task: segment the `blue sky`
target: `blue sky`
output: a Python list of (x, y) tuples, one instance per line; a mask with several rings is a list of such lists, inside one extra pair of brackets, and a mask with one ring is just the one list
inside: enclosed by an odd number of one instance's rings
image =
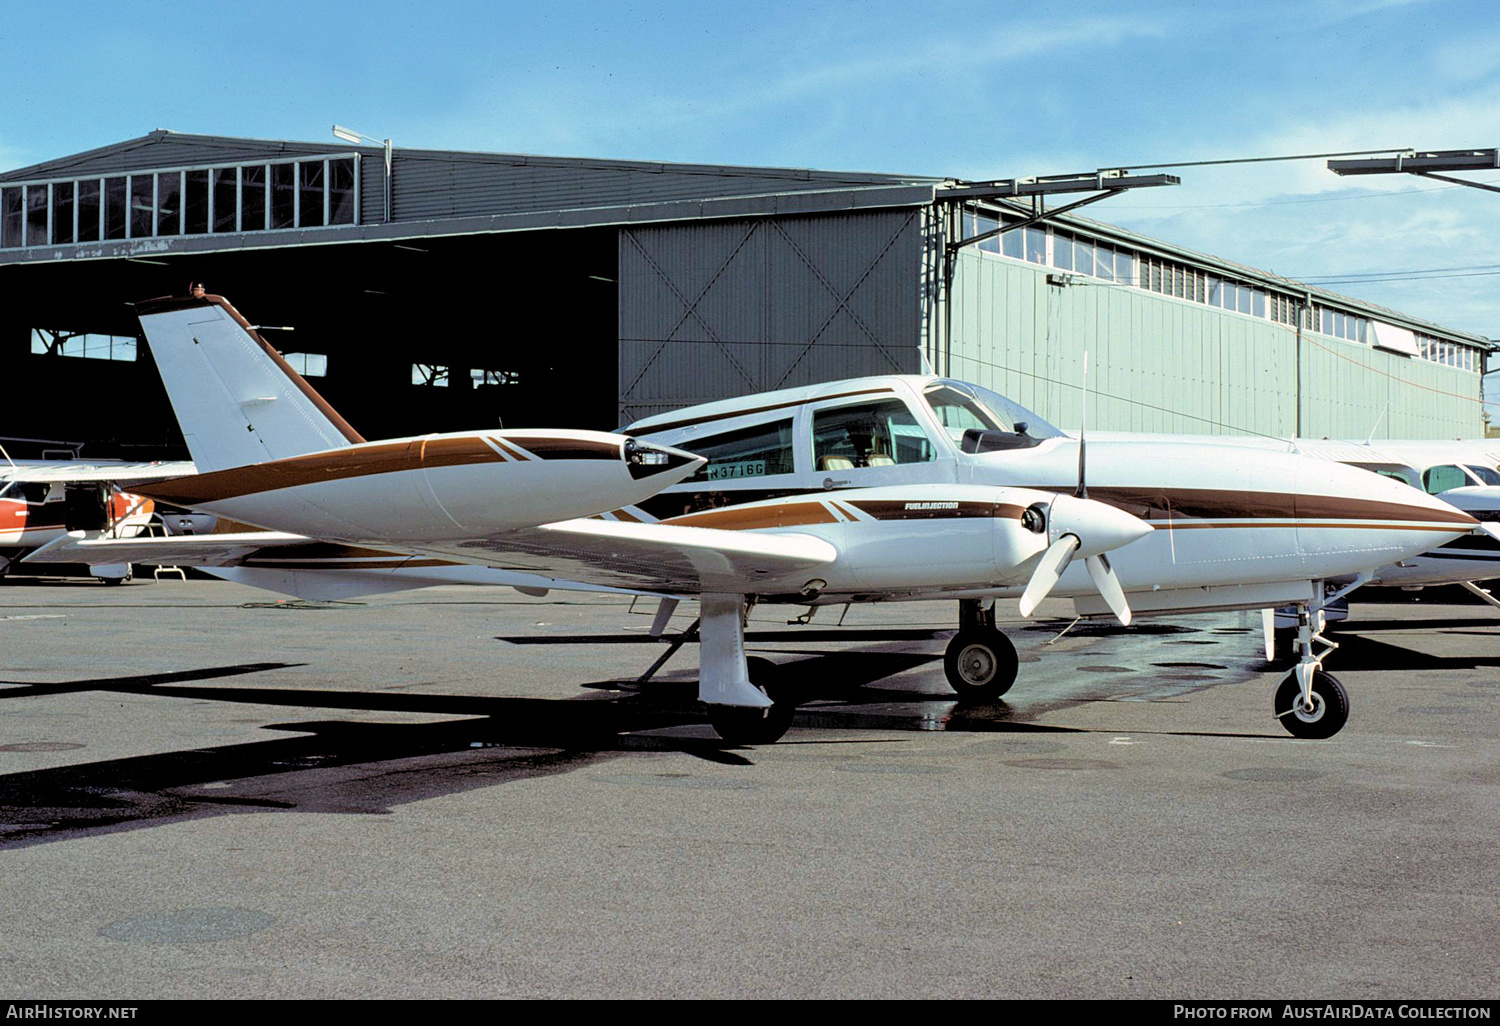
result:
[[(258, 4), (7, 0), (0, 37), (0, 168), (12, 168), (145, 134), (154, 128), (278, 139), (327, 140), (334, 121), (412, 147), (931, 174), (981, 178), (1082, 171), (1109, 166), (1396, 147), (1500, 147), (1500, 4), (1473, 0), (1311, 0), (1072, 2), (578, 3), (267, 0)], [(1340, 180), (1317, 161), (1181, 169), (1184, 186), (1124, 195), (1091, 208), (1090, 215), (1190, 247), (1330, 287), (1449, 326), (1500, 338), (1500, 195), (1404, 176)], [(1470, 177), (1500, 183), (1500, 170)]]

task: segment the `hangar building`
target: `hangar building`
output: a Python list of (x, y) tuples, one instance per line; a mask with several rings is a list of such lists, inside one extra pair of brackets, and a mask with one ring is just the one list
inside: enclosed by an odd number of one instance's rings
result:
[(166, 457), (183, 454), (173, 418), (133, 314), (133, 303), (203, 284), (230, 299), (369, 439), (503, 424), (612, 428), (642, 416), (709, 399), (865, 374), (933, 370), (995, 388), (1064, 427), (1079, 422), (1083, 353), (1090, 352), (1091, 424), (1101, 429), (1348, 437), (1472, 437), (1482, 434), (1480, 388), (1488, 340), (1073, 215), (1021, 226), (1033, 209), (950, 179), (789, 169), (671, 164), (255, 140), (155, 131), (143, 137), (0, 174), (0, 336), (9, 394), (33, 401), (0, 403), (0, 439), (90, 440), (84, 456)]

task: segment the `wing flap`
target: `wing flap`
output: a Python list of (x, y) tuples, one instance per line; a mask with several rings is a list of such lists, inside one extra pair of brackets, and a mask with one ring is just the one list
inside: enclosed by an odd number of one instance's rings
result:
[(805, 534), (741, 531), (580, 518), (425, 551), (472, 563), (628, 589), (679, 594), (763, 592), (783, 580), (791, 590), (801, 589), (804, 576), (837, 560), (838, 548), (824, 539)]

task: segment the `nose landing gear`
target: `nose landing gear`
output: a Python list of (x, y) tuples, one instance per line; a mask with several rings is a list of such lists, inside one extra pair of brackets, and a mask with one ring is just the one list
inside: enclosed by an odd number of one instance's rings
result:
[[(1286, 675), (1276, 690), (1273, 706), (1275, 716), (1293, 736), (1305, 739), (1327, 739), (1338, 733), (1349, 719), (1349, 701), (1347, 692), (1339, 681), (1322, 669), (1322, 660), (1338, 646), (1320, 634), (1323, 624), (1321, 609), (1311, 609), (1306, 605), (1298, 605), (1297, 647), (1300, 653), (1300, 660)], [(1314, 641), (1328, 646), (1320, 652), (1314, 653)]]

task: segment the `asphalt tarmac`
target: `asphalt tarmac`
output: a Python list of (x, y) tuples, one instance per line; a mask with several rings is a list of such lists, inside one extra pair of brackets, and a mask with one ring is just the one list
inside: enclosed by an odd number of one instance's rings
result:
[(0, 998), (817, 998), (1496, 999), (1500, 945), (1500, 611), (1474, 605), (1356, 603), (1328, 665), (1351, 692), (1351, 723), (1331, 741), (1295, 741), (1270, 716), (1276, 676), (1262, 661), (1258, 614), (1232, 613), (1114, 626), (1021, 621), (1000, 607), (1023, 658), (1020, 681), (1002, 703), (967, 709), (951, 700), (940, 663), (957, 605), (922, 603), (823, 611), (808, 626), (785, 623), (798, 609), (758, 607), (747, 644), (803, 696), (793, 730), (776, 746), (734, 747), (719, 741), (695, 704), (696, 652), (685, 646), (645, 688), (628, 686), (664, 649), (646, 634), (653, 609), (608, 596), (524, 597), (505, 589), (444, 588), (310, 607), (223, 582), (6, 581), (0, 599)]

